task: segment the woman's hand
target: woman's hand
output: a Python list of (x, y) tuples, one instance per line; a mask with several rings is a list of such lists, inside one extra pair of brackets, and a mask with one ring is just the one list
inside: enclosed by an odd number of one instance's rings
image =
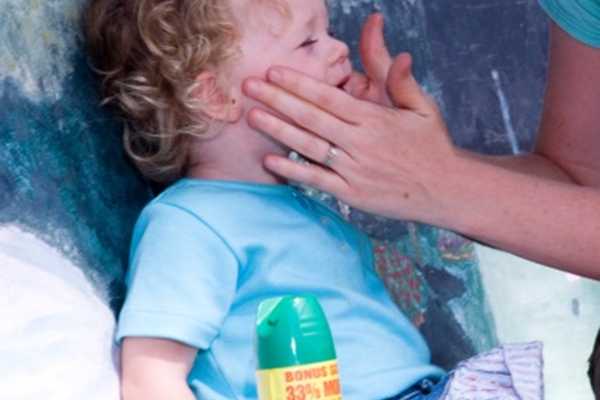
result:
[[(392, 64), (386, 77), (386, 90), (396, 109), (357, 99), (344, 92), (288, 69), (276, 68), (269, 72), (270, 83), (255, 79), (246, 82), (245, 92), (290, 119), (288, 123), (264, 111), (253, 109), (247, 117), (251, 125), (323, 165), (301, 165), (281, 157), (267, 156), (264, 162), (267, 168), (285, 177), (306, 183), (333, 194), (351, 205), (388, 216), (416, 220), (452, 229), (533, 260), (577, 274), (599, 279), (598, 240), (600, 229), (600, 200), (597, 150), (599, 113), (593, 111), (600, 101), (599, 51), (576, 40), (553, 24), (548, 84), (538, 154), (533, 160), (496, 163), (454, 148), (450, 142), (444, 122), (434, 102), (423, 93), (411, 74), (409, 55), (399, 55)], [(364, 55), (375, 64), (374, 51)]]
[[(292, 180), (300, 181), (332, 194), (350, 205), (390, 217), (412, 219), (438, 224), (444, 213), (443, 196), (436, 195), (442, 185), (448, 184), (439, 176), (445, 171), (456, 168), (460, 160), (449, 139), (444, 122), (433, 100), (424, 94), (411, 73), (411, 56), (402, 54), (392, 63), (386, 76), (386, 90), (396, 108), (388, 107), (357, 99), (338, 89), (286, 68), (273, 68), (268, 75), (269, 83), (256, 79), (249, 79), (243, 87), (247, 94), (291, 119), (295, 124), (288, 123), (263, 110), (253, 108), (248, 116), (250, 125), (320, 164), (302, 165), (278, 156), (266, 156), (265, 166), (274, 172)], [(380, 78), (371, 77), (376, 82)]]

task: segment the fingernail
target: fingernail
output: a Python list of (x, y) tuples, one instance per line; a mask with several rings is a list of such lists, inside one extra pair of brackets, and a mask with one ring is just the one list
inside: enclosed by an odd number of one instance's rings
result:
[(271, 68), (273, 69), (270, 69), (268, 75), (268, 79), (272, 82), (276, 82), (274, 83), (281, 82), (283, 78), (283, 74), (282, 73), (279, 69), (275, 68)]

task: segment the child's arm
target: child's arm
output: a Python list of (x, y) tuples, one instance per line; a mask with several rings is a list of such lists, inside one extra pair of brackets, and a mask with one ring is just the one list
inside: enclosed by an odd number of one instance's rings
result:
[(170, 400), (174, 399), (181, 400), (195, 400), (195, 397), (187, 384), (187, 377), (197, 353), (197, 349), (172, 340), (130, 337), (124, 339), (121, 351), (122, 375), (122, 386), (121, 391), (123, 400)]

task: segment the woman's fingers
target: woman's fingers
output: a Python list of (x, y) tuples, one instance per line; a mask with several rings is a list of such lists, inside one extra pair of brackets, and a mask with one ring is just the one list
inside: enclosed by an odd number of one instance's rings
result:
[(274, 116), (263, 110), (255, 108), (248, 113), (248, 121), (250, 126), (267, 134), (276, 140), (307, 158), (321, 164), (326, 164), (326, 166), (334, 170), (341, 168), (349, 161), (349, 157), (345, 151), (336, 147), (329, 142), (310, 133), (296, 127)]
[[(246, 94), (291, 117), (303, 117), (308, 110), (306, 106), (298, 107), (297, 99), (302, 99), (309, 103), (316, 105), (315, 109), (320, 108), (341, 120), (354, 124), (359, 122), (354, 113), (361, 110), (360, 101), (355, 99), (342, 90), (312, 78), (304, 74), (285, 67), (274, 67), (269, 70), (268, 77), (270, 82), (286, 91), (274, 91), (270, 86), (258, 86), (254, 91), (249, 83), (262, 82), (252, 78), (246, 81), (244, 87)], [(296, 101), (286, 92), (293, 94), (297, 97)]]
[(412, 73), (412, 58), (409, 53), (404, 53), (397, 56), (389, 72), (387, 79), (387, 88), (392, 100), (397, 107), (409, 110), (421, 115), (429, 115), (432, 111), (432, 106), (427, 97), (415, 79)]
[(361, 60), (365, 70), (366, 75), (372, 80), (384, 86), (392, 63), (392, 59), (386, 46), (383, 34), (383, 30), (384, 20), (382, 14), (372, 14), (367, 20), (364, 25), (361, 35), (359, 48)]
[(315, 164), (303, 164), (278, 156), (270, 155), (265, 158), (264, 163), (265, 167), (276, 174), (284, 177), (292, 181), (301, 182), (315, 188), (333, 195), (343, 200), (349, 197), (348, 195), (350, 188), (345, 180), (339, 175), (332, 171)]
[[(247, 95), (252, 97), (261, 102), (270, 108), (290, 119), (296, 124), (305, 129), (340, 147), (344, 148), (348, 144), (346, 132), (349, 130), (343, 128), (348, 124), (325, 111), (319, 108), (317, 105), (309, 103), (277, 87), (260, 80), (251, 78), (245, 82), (244, 89)], [(263, 129), (259, 121), (254, 121), (258, 129)], [(339, 89), (332, 89), (338, 92), (342, 93)], [(273, 129), (266, 132), (273, 133)], [(351, 97), (344, 92), (343, 95)]]
[(353, 71), (348, 82), (345, 84), (344, 89), (345, 91), (354, 97), (362, 99), (367, 99), (369, 87), (369, 82), (368, 78), (364, 75), (355, 71)]

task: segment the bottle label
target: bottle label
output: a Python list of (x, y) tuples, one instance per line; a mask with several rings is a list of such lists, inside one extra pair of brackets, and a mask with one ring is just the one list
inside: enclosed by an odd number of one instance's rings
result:
[(342, 400), (337, 364), (336, 360), (330, 360), (325, 362), (292, 366), (293, 367), (259, 370), (257, 372), (258, 388), (259, 400)]

